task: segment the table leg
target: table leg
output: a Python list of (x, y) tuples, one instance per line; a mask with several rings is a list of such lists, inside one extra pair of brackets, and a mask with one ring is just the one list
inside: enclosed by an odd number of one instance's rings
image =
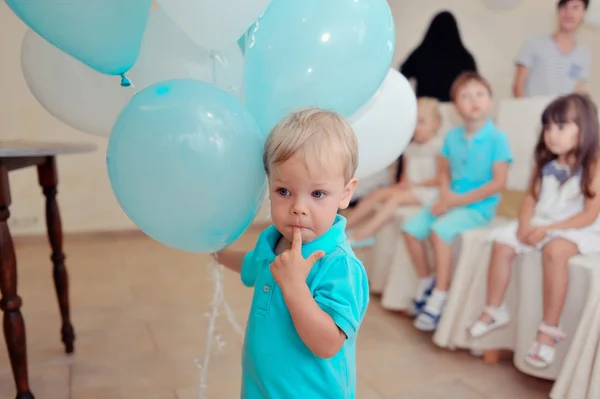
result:
[(38, 179), (46, 199), (46, 221), (48, 237), (52, 251), (51, 258), (53, 265), (53, 275), (55, 287), (62, 320), (61, 337), (65, 347), (66, 353), (72, 353), (74, 350), (74, 344), (75, 334), (70, 319), (68, 279), (68, 274), (64, 263), (65, 257), (62, 246), (63, 235), (59, 210), (56, 198), (58, 179), (56, 169), (55, 157), (48, 157), (47, 161), (38, 167)]
[(17, 292), (17, 272), (15, 251), (7, 223), (10, 214), (9, 207), (11, 202), (8, 175), (8, 168), (0, 163), (0, 289), (2, 296), (0, 303), (0, 307), (4, 313), (3, 318), (3, 328), (7, 347), (11, 363), (14, 378), (17, 389), (17, 399), (33, 399), (34, 397), (29, 388), (27, 362), (26, 337), (24, 320), (20, 311), (22, 301)]

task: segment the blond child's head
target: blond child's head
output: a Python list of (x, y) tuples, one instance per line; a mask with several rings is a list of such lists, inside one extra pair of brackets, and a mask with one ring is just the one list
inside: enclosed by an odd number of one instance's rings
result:
[(465, 122), (470, 122), (479, 121), (487, 119), (493, 106), (491, 86), (488, 81), (476, 72), (468, 71), (470, 72), (464, 72), (456, 78), (451, 87), (450, 96), (453, 103), (458, 113)]
[(358, 149), (356, 136), (348, 123), (336, 113), (312, 108), (293, 113), (279, 122), (270, 133), (265, 145), (263, 160), (266, 173), (268, 177), (272, 219), (275, 226), (285, 238), (291, 241), (294, 227), (300, 228), (304, 242), (312, 241), (327, 232), (332, 225), (339, 209), (344, 209), (348, 206), (357, 182), (354, 176), (358, 162)]
[(439, 109), (439, 102), (436, 98), (422, 97), (418, 99), (417, 106), (418, 114), (417, 123), (413, 137), (413, 141), (420, 144), (424, 143), (435, 137), (439, 129), (441, 122), (441, 117)]

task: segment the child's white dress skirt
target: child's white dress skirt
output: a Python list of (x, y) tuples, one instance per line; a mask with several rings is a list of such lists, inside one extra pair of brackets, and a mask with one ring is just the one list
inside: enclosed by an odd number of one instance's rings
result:
[(558, 238), (565, 239), (576, 244), (579, 251), (583, 255), (600, 252), (600, 232), (593, 228), (585, 229), (550, 230), (546, 238), (544, 239), (534, 247), (522, 243), (517, 239), (518, 221), (512, 221), (507, 224), (496, 228), (490, 234), (489, 239), (509, 246), (514, 249), (517, 254), (527, 253), (533, 250), (540, 250), (553, 239)]

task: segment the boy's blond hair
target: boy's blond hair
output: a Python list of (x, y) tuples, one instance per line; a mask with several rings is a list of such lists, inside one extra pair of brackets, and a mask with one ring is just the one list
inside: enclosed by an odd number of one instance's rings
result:
[(336, 155), (340, 156), (344, 166), (343, 172), (346, 183), (353, 177), (358, 165), (358, 147), (356, 135), (346, 120), (337, 113), (316, 108), (308, 108), (293, 113), (283, 119), (271, 130), (264, 147), (263, 162), (266, 173), (270, 174), (272, 166), (286, 161), (299, 152), (303, 151), (306, 156), (316, 156), (322, 163)]

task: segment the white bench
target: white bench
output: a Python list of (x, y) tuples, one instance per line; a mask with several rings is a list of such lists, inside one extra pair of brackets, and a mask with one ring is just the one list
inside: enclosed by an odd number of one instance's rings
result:
[[(570, 336), (557, 347), (557, 356), (554, 364), (545, 369), (535, 369), (524, 362), (525, 353), (535, 338), (537, 327), (541, 320), (541, 257), (538, 252), (517, 258), (513, 265), (512, 280), (507, 293), (507, 300), (512, 319), (510, 325), (477, 340), (472, 340), (467, 336), (466, 329), (479, 314), (485, 305), (487, 272), (491, 245), (485, 238), (493, 226), (503, 223), (506, 219), (496, 218), (489, 227), (468, 232), (453, 244), (455, 249), (454, 274), (446, 308), (433, 339), (437, 345), (451, 349), (460, 348), (481, 350), (498, 349), (515, 350), (514, 364), (524, 373), (547, 379), (558, 379), (562, 383), (555, 389), (573, 389), (568, 380), (573, 375), (580, 379), (592, 372), (576, 362), (582, 353), (569, 354), (572, 365), (560, 375), (561, 367), (571, 347), (591, 349), (578, 339), (586, 336), (582, 329), (587, 328), (579, 321), (592, 319), (595, 313), (600, 320), (600, 310), (596, 309), (598, 300), (595, 295), (596, 275), (590, 271), (590, 263), (594, 257), (574, 257), (570, 264), (570, 287), (560, 327)], [(416, 285), (416, 277), (399, 231), (400, 224), (416, 212), (419, 208), (403, 208), (398, 211), (396, 220), (391, 222), (378, 233), (370, 273), (373, 292), (382, 292), (382, 307), (393, 310), (404, 310), (409, 308)], [(551, 98), (503, 101), (499, 108), (498, 125), (508, 136), (515, 158), (509, 173), (508, 188), (515, 190), (526, 190), (533, 160), (532, 153), (539, 134), (539, 115)], [(598, 354), (590, 364), (596, 362), (600, 369), (600, 349)], [(586, 289), (584, 282), (590, 283)]]
[[(569, 337), (558, 345), (555, 362), (544, 370), (531, 367), (524, 359), (537, 334), (537, 328), (542, 318), (542, 268), (540, 251), (520, 256), (513, 261), (511, 280), (506, 297), (511, 319), (509, 325), (476, 340), (467, 336), (466, 329), (479, 315), (485, 304), (487, 274), (491, 245), (480, 237), (471, 237), (470, 249), (460, 254), (446, 309), (433, 339), (440, 347), (482, 350), (499, 349), (509, 349), (514, 351), (513, 363), (523, 373), (537, 377), (552, 380), (558, 379), (552, 397), (582, 398), (599, 396), (586, 396), (591, 388), (600, 390), (600, 384), (589, 377), (594, 371), (593, 365), (596, 361), (600, 365), (600, 354), (594, 355), (600, 336), (600, 313), (598, 309), (600, 297), (600, 256), (574, 257), (569, 263), (569, 287), (560, 325)], [(523, 125), (526, 117), (523, 113), (535, 106), (536, 99), (528, 103), (519, 102), (502, 104), (499, 125), (511, 137), (513, 132), (519, 132), (517, 125)], [(528, 178), (530, 168), (515, 167), (519, 164), (517, 159), (510, 172), (521, 171), (523, 179)], [(517, 151), (525, 153), (525, 142), (520, 142), (514, 152), (517, 158)], [(521, 185), (516, 179), (509, 183), (512, 189)], [(594, 336), (592, 326), (595, 322), (598, 326)], [(526, 137), (524, 132), (520, 137)]]

